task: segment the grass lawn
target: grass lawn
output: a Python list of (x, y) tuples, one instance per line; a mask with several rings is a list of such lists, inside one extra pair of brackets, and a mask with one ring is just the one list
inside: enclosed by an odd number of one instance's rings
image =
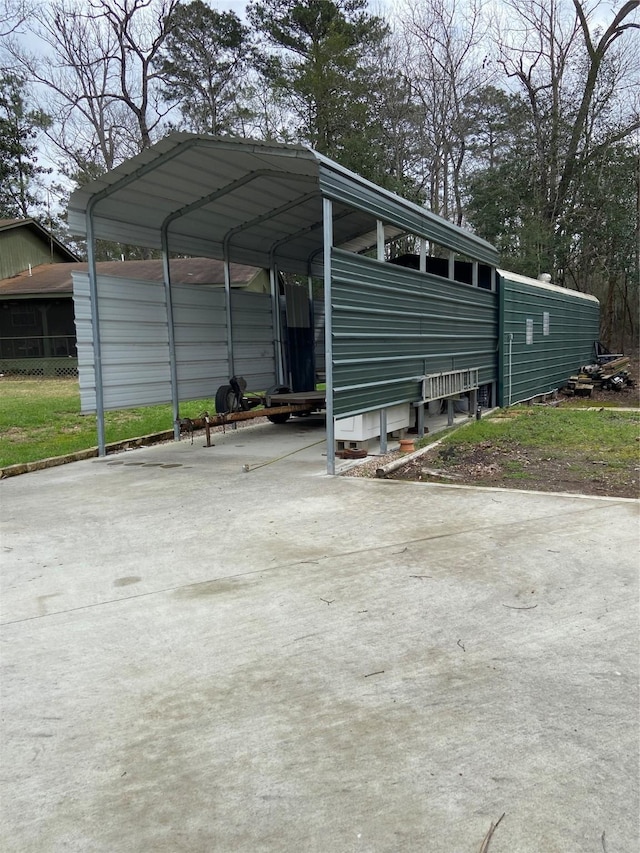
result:
[(640, 413), (618, 411), (614, 408), (591, 410), (583, 408), (557, 408), (541, 406), (517, 406), (497, 413), (494, 417), (482, 419), (444, 439), (443, 444), (461, 448), (480, 445), (486, 442), (496, 449), (509, 450), (515, 447), (537, 449), (552, 455), (556, 452), (571, 450), (600, 457), (605, 456), (610, 464), (615, 462), (625, 464), (638, 459), (639, 451), (638, 437), (640, 422)]
[[(81, 415), (80, 410), (80, 397), (77, 379), (16, 379), (4, 377), (0, 381), (0, 468), (19, 463), (32, 462), (50, 457), (59, 456), (97, 446), (96, 415)], [(161, 405), (109, 412), (105, 413), (105, 438), (108, 443), (173, 429), (171, 405)], [(181, 417), (198, 417), (204, 410), (213, 411), (213, 399), (187, 402), (181, 406)]]
[[(601, 407), (590, 411), (582, 407), (516, 406), (447, 434), (439, 446), (398, 472), (396, 479), (442, 482), (448, 480), (459, 483), (628, 497), (638, 497), (640, 478), (640, 413)], [(427, 436), (420, 444), (429, 445), (433, 439)]]

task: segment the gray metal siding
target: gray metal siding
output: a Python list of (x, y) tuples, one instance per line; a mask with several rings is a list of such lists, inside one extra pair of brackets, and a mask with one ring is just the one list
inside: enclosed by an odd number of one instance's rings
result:
[(241, 291), (231, 291), (231, 298), (234, 351), (234, 366), (236, 375), (242, 376), (246, 379), (248, 389), (255, 391), (264, 391), (276, 383), (275, 355), (271, 295)]
[[(103, 372), (104, 406), (107, 410), (171, 402), (168, 330), (164, 288), (161, 284), (98, 276), (98, 286)], [(220, 288), (190, 285), (175, 285), (172, 289), (179, 401), (214, 397), (217, 388), (229, 380), (225, 308), (225, 293)], [(267, 294), (232, 292), (233, 326), (237, 373), (244, 375), (250, 388), (263, 389), (275, 382), (275, 370), (271, 323), (271, 301)], [(96, 400), (88, 274), (73, 273), (78, 353), (78, 366), (82, 412), (95, 412)]]
[[(162, 286), (106, 277), (98, 277), (99, 303), (103, 372), (104, 404), (106, 410), (170, 401), (168, 333)], [(82, 411), (86, 413), (96, 411), (95, 382), (89, 294), (89, 281), (87, 273), (74, 273), (74, 302), (76, 317), (79, 379)]]
[[(545, 288), (534, 281), (528, 282), (508, 278), (508, 274), (501, 274), (499, 280), (501, 312), (499, 403), (503, 406), (519, 402), (561, 387), (580, 366), (593, 360), (593, 345), (599, 335), (599, 302), (568, 290)], [(549, 335), (543, 335), (545, 311), (549, 316)], [(531, 342), (527, 344), (527, 320), (531, 321), (530, 326), (532, 333)]]
[[(219, 288), (203, 287), (192, 285), (177, 285), (172, 287), (172, 297), (179, 395), (181, 400), (185, 400), (212, 397), (217, 387), (227, 381), (227, 338), (225, 308), (225, 292)], [(156, 285), (159, 296), (164, 304), (164, 288)]]
[(420, 395), (420, 378), (423, 374), (478, 367), (482, 384), (497, 380), (497, 294), (437, 277), (333, 249), (332, 254), (332, 336), (335, 415), (341, 417), (397, 403), (416, 401)]

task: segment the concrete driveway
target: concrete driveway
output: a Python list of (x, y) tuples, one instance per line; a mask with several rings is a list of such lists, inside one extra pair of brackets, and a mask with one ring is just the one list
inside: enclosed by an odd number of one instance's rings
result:
[(302, 420), (282, 426), (257, 426), (215, 437), (215, 448), (205, 449), (202, 437), (42, 471), (2, 481), (2, 814), (0, 848), (6, 853), (224, 851), (413, 851), (443, 853), (497, 853), (629, 853), (638, 849), (639, 711), (638, 502), (326, 477), (322, 425)]

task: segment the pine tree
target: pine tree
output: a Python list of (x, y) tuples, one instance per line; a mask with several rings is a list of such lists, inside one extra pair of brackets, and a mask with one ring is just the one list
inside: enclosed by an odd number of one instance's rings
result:
[(381, 19), (366, 12), (367, 0), (256, 0), (248, 9), (249, 19), (269, 49), (257, 64), (266, 82), (288, 105), (291, 117), (291, 138), (306, 142), (319, 152), (372, 179), (380, 178), (381, 169), (373, 156), (379, 137), (379, 124), (375, 111), (375, 92), (379, 90), (377, 65), (380, 46), (387, 33), (387, 26)]
[(29, 110), (26, 100), (24, 79), (10, 71), (0, 75), (0, 216), (7, 218), (26, 218), (38, 214), (38, 209), (41, 204), (39, 177), (51, 171), (38, 164), (35, 141), (41, 131), (50, 125), (50, 118), (40, 110)]

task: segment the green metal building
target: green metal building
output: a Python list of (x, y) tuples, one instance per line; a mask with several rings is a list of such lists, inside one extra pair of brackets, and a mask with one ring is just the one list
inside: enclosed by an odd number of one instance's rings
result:
[(595, 343), (599, 334), (599, 302), (594, 296), (556, 286), (545, 280), (536, 280), (498, 269), (499, 314), (498, 377), (498, 400), (500, 405), (507, 406), (550, 392), (565, 384), (569, 376), (577, 371), (580, 366), (593, 360)]
[(334, 250), (332, 257), (332, 287), (334, 382), (336, 415), (366, 412), (406, 401), (419, 399), (423, 375), (458, 372), (467, 369), (478, 369), (480, 385), (494, 384), (497, 377), (496, 341), (498, 332), (497, 293), (493, 290), (476, 287), (427, 272), (389, 264), (380, 265), (376, 260)]

